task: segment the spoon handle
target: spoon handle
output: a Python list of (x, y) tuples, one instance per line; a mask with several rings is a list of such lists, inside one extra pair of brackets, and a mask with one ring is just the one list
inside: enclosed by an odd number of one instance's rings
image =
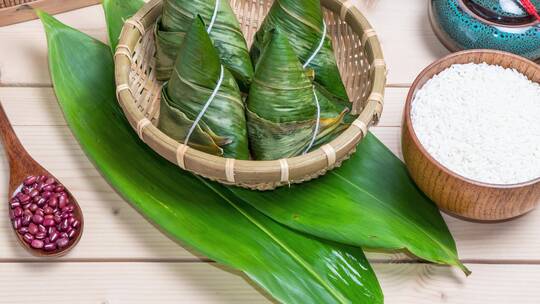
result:
[(17, 137), (0, 101), (0, 138), (3, 140), (4, 148), (7, 154), (11, 165), (18, 163), (17, 160), (21, 161), (21, 158), (26, 158), (28, 154)]

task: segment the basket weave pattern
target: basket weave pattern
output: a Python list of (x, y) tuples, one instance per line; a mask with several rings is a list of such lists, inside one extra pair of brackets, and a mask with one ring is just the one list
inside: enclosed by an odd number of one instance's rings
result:
[[(274, 161), (248, 161), (227, 159), (207, 154), (190, 148), (170, 138), (155, 127), (159, 118), (160, 98), (162, 84), (155, 79), (155, 46), (154, 37), (155, 23), (161, 12), (162, 0), (153, 0), (145, 5), (136, 15), (126, 21), (115, 55), (117, 92), (119, 102), (132, 126), (143, 141), (168, 160), (177, 164), (182, 168), (208, 178), (222, 183), (260, 190), (268, 190), (287, 184), (303, 182), (317, 177), (338, 166), (355, 151), (356, 146), (367, 132), (368, 127), (376, 123), (380, 117), (383, 106), (384, 87), (386, 82), (386, 67), (380, 46), (374, 30), (350, 1), (331, 0), (321, 1), (324, 8), (324, 15), (332, 41), (339, 69), (350, 99), (353, 104), (353, 113), (360, 115), (352, 126), (332, 142), (310, 153), (293, 158)], [(253, 37), (274, 1), (271, 0), (231, 0), (231, 4), (247, 40), (248, 46), (252, 45)]]

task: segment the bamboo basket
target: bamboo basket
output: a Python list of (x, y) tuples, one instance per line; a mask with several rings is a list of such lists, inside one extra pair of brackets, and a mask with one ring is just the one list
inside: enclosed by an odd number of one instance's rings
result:
[[(333, 141), (307, 154), (291, 158), (272, 161), (252, 161), (228, 159), (198, 151), (174, 140), (159, 130), (155, 125), (159, 118), (161, 83), (156, 80), (154, 72), (155, 58), (154, 30), (156, 22), (162, 11), (162, 0), (152, 0), (125, 23), (115, 55), (115, 75), (118, 100), (128, 120), (141, 139), (160, 155), (184, 169), (204, 177), (224, 184), (259, 190), (270, 190), (280, 186), (303, 182), (316, 178), (337, 167), (355, 151), (357, 145), (367, 133), (369, 127), (377, 123), (382, 112), (387, 69), (384, 61), (380, 44), (375, 32), (365, 18), (355, 7), (352, 0), (321, 0), (329, 35), (331, 36), (338, 65), (352, 105), (353, 113), (359, 115), (352, 125)], [(249, 47), (259, 26), (264, 19), (273, 1), (269, 0), (231, 0), (231, 4), (239, 20)]]

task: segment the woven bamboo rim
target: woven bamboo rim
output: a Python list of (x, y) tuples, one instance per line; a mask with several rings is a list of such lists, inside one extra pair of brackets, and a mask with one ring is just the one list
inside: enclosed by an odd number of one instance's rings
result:
[[(154, 34), (155, 24), (162, 11), (162, 0), (152, 0), (124, 24), (115, 56), (115, 75), (118, 100), (128, 120), (143, 141), (163, 157), (184, 169), (199, 175), (225, 184), (260, 190), (267, 190), (294, 183), (300, 183), (318, 177), (339, 166), (354, 153), (357, 145), (367, 133), (369, 127), (377, 123), (382, 112), (387, 70), (379, 41), (374, 30), (362, 14), (355, 8), (352, 0), (322, 0), (328, 32), (332, 39), (339, 68), (350, 98), (353, 103), (353, 112), (359, 115), (358, 119), (338, 137), (324, 146), (305, 155), (286, 159), (271, 161), (252, 161), (228, 159), (212, 155), (196, 150), (178, 142), (160, 131), (155, 125), (158, 120), (161, 84), (156, 80), (154, 75), (155, 53)], [(272, 0), (231, 0), (231, 4), (242, 26), (248, 45), (252, 43), (253, 37), (273, 2)]]

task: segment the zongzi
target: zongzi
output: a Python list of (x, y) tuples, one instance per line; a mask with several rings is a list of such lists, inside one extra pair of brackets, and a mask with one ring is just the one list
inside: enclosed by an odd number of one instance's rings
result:
[(170, 80), (163, 87), (158, 127), (165, 133), (171, 137), (198, 150), (228, 158), (245, 159), (249, 158), (245, 113), (245, 108), (238, 85), (230, 72), (221, 64), (219, 56), (206, 30), (205, 25), (201, 17), (196, 17), (185, 37), (178, 53)]
[(157, 75), (158, 80), (166, 80), (170, 77), (177, 54), (182, 41), (182, 37), (189, 28), (196, 14), (200, 15), (207, 25), (207, 30), (218, 52), (223, 63), (237, 80), (242, 90), (247, 92), (253, 76), (253, 66), (251, 62), (246, 42), (237, 19), (229, 4), (228, 0), (165, 0), (163, 6), (163, 14), (157, 25), (155, 34), (157, 47), (156, 63)]
[(328, 36), (319, 0), (275, 0), (269, 12), (256, 35), (251, 51), (251, 56), (255, 66), (259, 60), (265, 45), (265, 35), (273, 29), (279, 27), (283, 34), (287, 36), (294, 50), (305, 68), (313, 69), (315, 73), (315, 81), (320, 92), (324, 93), (327, 97), (344, 106), (350, 107), (348, 96), (338, 69), (331, 42)]
[(298, 59), (285, 34), (276, 29), (266, 35), (266, 45), (257, 65), (253, 82), (249, 93), (247, 105), (248, 130), (252, 155), (256, 160), (272, 160), (293, 157), (309, 151), (312, 147), (320, 145), (328, 141), (346, 127), (342, 120), (349, 109), (345, 107), (339, 108), (317, 90)]

